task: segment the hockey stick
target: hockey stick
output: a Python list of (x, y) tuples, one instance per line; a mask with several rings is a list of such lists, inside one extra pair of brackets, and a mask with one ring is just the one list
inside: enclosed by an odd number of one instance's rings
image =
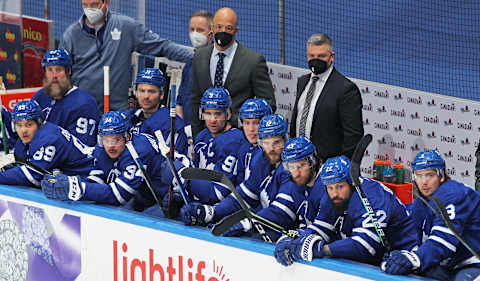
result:
[(416, 198), (418, 198), (428, 207), (432, 210), (433, 214), (442, 220), (448, 228), (459, 241), (475, 256), (480, 259), (479, 253), (474, 250), (473, 246), (461, 236), (455, 228), (451, 220), (450, 219), (443, 202), (436, 197), (432, 196), (430, 198), (434, 203), (437, 207), (439, 209), (440, 213), (420, 194), (416, 194)]
[(109, 110), (109, 94), (110, 90), (109, 75), (109, 66), (104, 66), (104, 113), (108, 112)]
[(38, 166), (34, 164), (29, 161), (24, 159), (21, 157), (17, 155), (14, 155), (15, 159), (15, 163), (19, 164), (24, 165), (28, 168), (42, 175), (42, 176), (47, 174), (49, 175), (53, 175), (53, 173)]
[[(243, 198), (238, 192), (226, 175), (221, 172), (212, 170), (196, 168), (186, 168), (181, 172), (182, 176), (186, 179), (190, 179), (212, 181), (216, 183), (227, 187), (233, 194), (236, 199), (239, 203), (242, 208), (246, 211), (248, 219), (254, 220), (253, 223), (259, 232), (264, 237), (262, 233), (259, 231), (264, 231), (259, 224), (266, 226), (267, 227), (275, 231), (286, 235), (295, 239), (298, 235), (296, 233), (286, 230), (281, 226), (262, 217), (250, 210), (247, 204)], [(215, 233), (220, 233), (221, 229), (223, 234), (229, 228), (224, 228), (218, 223), (217, 227), (221, 228)], [(255, 223), (257, 222), (260, 224)]]
[(174, 166), (173, 161), (169, 155), (168, 147), (167, 147), (160, 129), (154, 132), (154, 133), (159, 143), (159, 147), (162, 154), (167, 160), (170, 169), (175, 179), (179, 184), (180, 188), (180, 192), (183, 199), (186, 205), (190, 204), (190, 199), (187, 194), (185, 186), (184, 186), (180, 180), (180, 178), (177, 171)]
[(2, 97), (2, 93), (0, 93), (0, 122), (1, 136), (3, 144), (3, 149), (5, 153), (6, 154), (10, 153), (9, 152), (7, 141), (6, 127), (4, 122), (3, 119), (3, 112)]
[(159, 202), (160, 195), (159, 195), (157, 190), (153, 187), (152, 182), (145, 168), (145, 167), (141, 161), (139, 156), (134, 147), (131, 141), (127, 142), (126, 146), (132, 157), (135, 163), (140, 170), (145, 181), (147, 186), (149, 189), (157, 204), (161, 207), (160, 200)]
[[(180, 82), (181, 77), (181, 73), (177, 70), (169, 70), (168, 73), (170, 77), (170, 123), (170, 157), (169, 166), (171, 162), (173, 166), (175, 147), (174, 149), (175, 139), (175, 131), (176, 115), (176, 111), (175, 107), (176, 103), (177, 86)], [(168, 213), (171, 214), (171, 208), (174, 206), (171, 206), (171, 199), (173, 188), (170, 184), (168, 191)], [(181, 185), (181, 182), (178, 181), (178, 184)], [(168, 158), (168, 156), (165, 157)], [(180, 80), (179, 78), (180, 75)], [(183, 193), (182, 196), (183, 198)]]
[(350, 172), (350, 176), (352, 180), (352, 183), (358, 194), (366, 210), (369, 217), (373, 224), (381, 243), (386, 249), (389, 252), (391, 248), (383, 230), (378, 222), (376, 218), (372, 207), (361, 187), (361, 184), (359, 179), (360, 175), (360, 165), (364, 154), (366, 149), (372, 140), (372, 134), (368, 134), (363, 136), (357, 145), (353, 154), (351, 163)]
[(228, 230), (234, 225), (240, 221), (246, 218), (248, 218), (248, 212), (244, 209), (240, 209), (234, 213), (221, 219), (218, 223), (214, 224), (213, 228), (211, 230), (212, 234), (216, 236), (220, 236)]

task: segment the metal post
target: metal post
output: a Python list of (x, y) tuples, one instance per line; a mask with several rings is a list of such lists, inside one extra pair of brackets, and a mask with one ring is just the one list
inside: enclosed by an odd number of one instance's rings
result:
[(279, 27), (280, 47), (280, 64), (285, 64), (285, 9), (285, 5), (284, 7), (285, 1), (283, 0), (279, 0)]
[(141, 22), (145, 27), (146, 25), (146, 5), (145, 0), (141, 0), (139, 1), (138, 2), (137, 17), (138, 21)]
[(50, 17), (49, 7), (48, 2), (50, 0), (44, 0), (44, 17), (45, 19), (49, 19)]

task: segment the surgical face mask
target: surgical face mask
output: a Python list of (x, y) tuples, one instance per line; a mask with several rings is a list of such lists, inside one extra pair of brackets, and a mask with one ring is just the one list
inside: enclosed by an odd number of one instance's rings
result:
[(91, 24), (94, 24), (101, 20), (104, 15), (103, 11), (101, 9), (97, 8), (84, 8), (84, 13)]
[(327, 62), (323, 60), (319, 59), (312, 59), (308, 61), (308, 63), (309, 69), (316, 75), (320, 74), (326, 71), (328, 67)]
[(192, 45), (194, 48), (198, 48), (206, 46), (208, 42), (208, 37), (205, 35), (201, 33), (194, 31), (195, 32), (190, 32), (189, 35)]
[(233, 35), (229, 33), (225, 32), (218, 32), (214, 34), (215, 41), (220, 47), (224, 47), (230, 44), (233, 39)]

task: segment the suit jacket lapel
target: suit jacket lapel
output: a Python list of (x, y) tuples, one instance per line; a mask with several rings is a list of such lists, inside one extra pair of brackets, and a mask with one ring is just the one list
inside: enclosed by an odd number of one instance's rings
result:
[(208, 80), (209, 88), (213, 87), (210, 71), (210, 60), (213, 50), (214, 47), (213, 44), (212, 45), (207, 48), (209, 48), (207, 52), (205, 52), (205, 56), (201, 58), (202, 62), (203, 63), (199, 64), (204, 66), (203, 72), (206, 73), (207, 78)]
[(235, 52), (234, 57), (231, 64), (230, 68), (224, 83), (224, 86), (226, 89), (233, 78), (231, 78), (235, 75), (231, 73), (238, 73), (238, 70), (237, 70), (240, 66), (240, 64), (238, 63), (242, 58), (245, 59), (242, 54), (243, 50), (243, 48), (239, 43)]
[(333, 79), (332, 76), (333, 76), (335, 71), (336, 71), (334, 67), (332, 70), (332, 71), (327, 79), (320, 95), (316, 103), (314, 115), (313, 117), (313, 121), (317, 120), (317, 115), (322, 113), (320, 111), (319, 113), (320, 106), (325, 98), (326, 98), (327, 93), (331, 90), (329, 88), (332, 86), (333, 82), (329, 80)]

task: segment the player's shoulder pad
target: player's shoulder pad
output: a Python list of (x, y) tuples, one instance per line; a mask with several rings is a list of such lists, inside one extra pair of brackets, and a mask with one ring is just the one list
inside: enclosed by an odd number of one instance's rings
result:
[(216, 137), (215, 140), (217, 143), (221, 143), (233, 150), (238, 151), (238, 148), (242, 146), (245, 142), (249, 143), (248, 142), (245, 138), (242, 131), (236, 128), (231, 128), (231, 129)]
[(453, 203), (454, 205), (460, 204), (465, 201), (465, 198), (480, 197), (480, 194), (464, 184), (454, 180), (449, 180), (438, 187), (433, 195), (442, 201), (446, 205)]
[(96, 101), (91, 95), (84, 91), (79, 88), (74, 88), (76, 89), (72, 89), (70, 93), (63, 98), (69, 99), (68, 100), (68, 104), (72, 106), (73, 108), (77, 108), (87, 106), (90, 111), (94, 105), (97, 106)]
[(203, 128), (198, 134), (195, 139), (195, 144), (199, 142), (203, 142), (208, 143), (208, 139), (209, 141), (212, 137), (211, 133), (209, 132), (207, 128)]

